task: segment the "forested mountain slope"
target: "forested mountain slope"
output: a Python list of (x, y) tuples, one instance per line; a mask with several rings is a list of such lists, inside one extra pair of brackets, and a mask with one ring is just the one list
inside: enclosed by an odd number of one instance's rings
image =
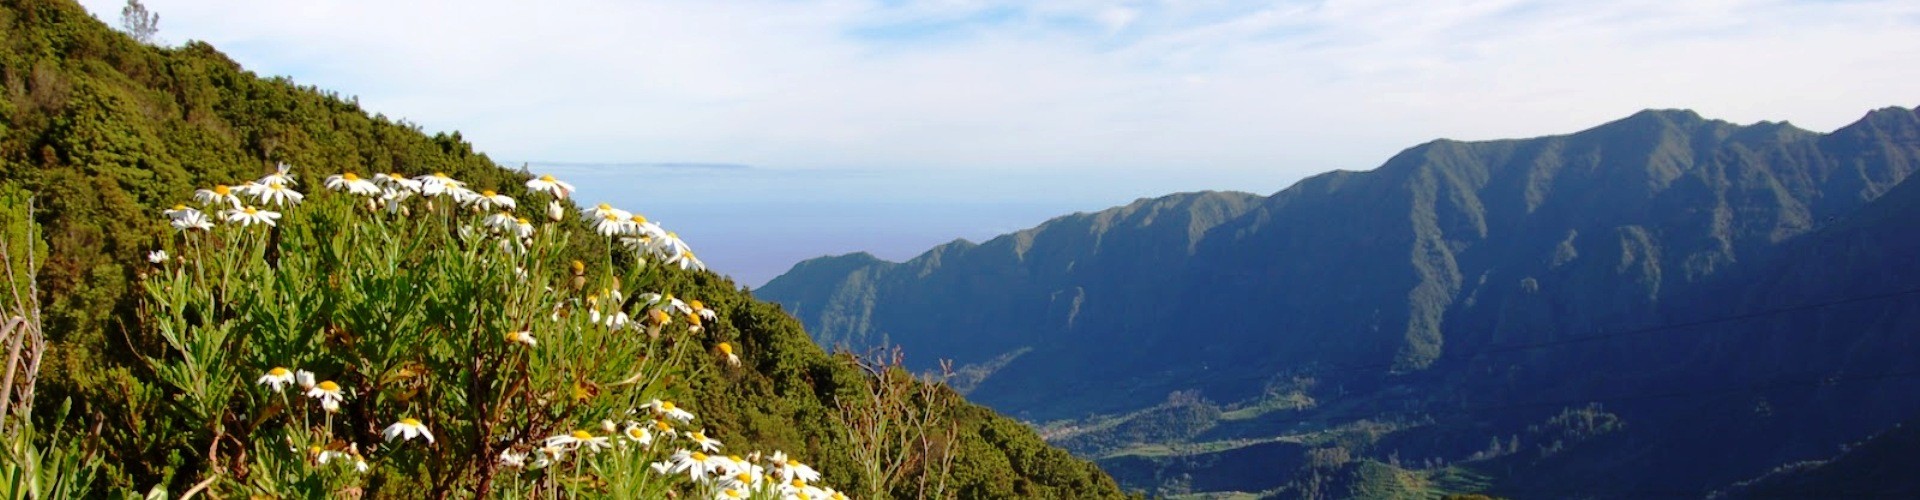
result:
[[(758, 291), (803, 319), (823, 342), (891, 340), (923, 360), (951, 358), (981, 378), (970, 396), (1007, 412), (1038, 420), (1095, 418), (1049, 431), (1137, 485), (1166, 484), (1175, 464), (1114, 470), (1127, 442), (1165, 441), (1167, 436), (1085, 440), (1151, 408), (1175, 408), (1198, 399), (1228, 411), (1172, 439), (1214, 442), (1186, 460), (1272, 438), (1283, 444), (1297, 427), (1405, 420), (1351, 448), (1353, 460), (1464, 460), (1498, 439), (1509, 449), (1552, 416), (1600, 402), (1627, 429), (1568, 469), (1559, 451), (1519, 465), (1510, 453), (1490, 486), (1520, 493), (1536, 486), (1514, 471), (1531, 470), (1542, 484), (1576, 485), (1602, 471), (1611, 476), (1594, 488), (1703, 491), (1791, 460), (1810, 459), (1920, 411), (1920, 402), (1900, 396), (1915, 350), (1915, 276), (1908, 254), (1913, 187), (1903, 182), (1920, 164), (1920, 118), (1910, 109), (1888, 107), (1825, 135), (1770, 121), (1742, 126), (1676, 110), (1650, 110), (1574, 134), (1482, 142), (1439, 140), (1407, 149), (1373, 171), (1322, 173), (1265, 198), (1183, 193), (1098, 213), (1069, 216), (979, 245), (946, 245), (903, 264), (847, 256), (803, 263)], [(1092, 232), (1084, 220), (1123, 220), (1124, 225)], [(1806, 388), (1801, 381), (1856, 377), (1860, 380)], [(1093, 262), (1112, 272), (1072, 274)], [(1284, 479), (1233, 487), (1280, 488)], [(1186, 472), (1193, 481), (1211, 472), (1201, 465)], [(1125, 217), (1158, 206), (1154, 217)], [(1037, 284), (1033, 276), (1067, 276)]]

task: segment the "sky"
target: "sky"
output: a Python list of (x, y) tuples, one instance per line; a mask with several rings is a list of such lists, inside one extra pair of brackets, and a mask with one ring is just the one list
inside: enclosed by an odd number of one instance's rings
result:
[[(895, 261), (959, 236), (977, 241), (1075, 211), (1097, 210), (1143, 197), (1205, 188), (1271, 193), (1315, 172), (1371, 169), (1400, 149), (1438, 138), (1470, 140), (1539, 136), (1580, 130), (1648, 108), (1686, 108), (1736, 123), (1785, 120), (1819, 132), (1838, 128), (1876, 107), (1920, 105), (1920, 2), (1859, 0), (1378, 1), (804, 0), (716, 0), (211, 1), (147, 0), (166, 42), (204, 39), (250, 69), (355, 96), (364, 108), (439, 131), (456, 130), (496, 161), (562, 173), (582, 185), (582, 201), (610, 201), (674, 225), (715, 269), (754, 287), (806, 257), (866, 250)], [(116, 25), (124, 1), (84, 0), (95, 15)]]

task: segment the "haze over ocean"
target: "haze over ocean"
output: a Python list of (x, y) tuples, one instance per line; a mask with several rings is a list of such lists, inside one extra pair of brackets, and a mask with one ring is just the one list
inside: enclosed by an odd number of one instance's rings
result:
[[(1176, 191), (1234, 189), (1267, 194), (1297, 180), (1279, 172), (1264, 180), (1256, 176), (1199, 176), (1187, 172), (1113, 172), (1094, 179), (1069, 173), (1036, 171), (929, 171), (914, 169), (802, 169), (683, 163), (576, 163), (524, 161), (535, 174), (550, 173), (577, 185), (576, 201), (586, 207), (603, 202), (631, 209), (684, 236), (709, 267), (749, 287), (758, 287), (803, 259), (864, 251), (895, 262), (909, 259), (933, 246), (961, 238), (978, 242), (1077, 211), (1094, 211)], [(515, 167), (523, 162), (502, 162)]]

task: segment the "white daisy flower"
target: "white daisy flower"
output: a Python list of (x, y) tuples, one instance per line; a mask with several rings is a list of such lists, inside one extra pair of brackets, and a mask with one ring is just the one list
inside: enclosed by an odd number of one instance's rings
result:
[(295, 377), (293, 373), (284, 367), (274, 367), (261, 376), (255, 383), (269, 386), (273, 391), (278, 392), (282, 391), (285, 386), (294, 383)]
[(444, 194), (451, 188), (464, 188), (464, 182), (456, 180), (441, 172), (416, 177), (411, 179), (419, 184), (416, 190), (425, 196), (438, 196)]
[(629, 218), (624, 228), (628, 235), (652, 238), (662, 236), (668, 234), (658, 224), (651, 222), (645, 217), (636, 213)]
[(673, 255), (666, 260), (666, 264), (675, 266), (683, 270), (692, 270), (697, 271), (706, 269), (702, 261), (698, 260), (694, 253), (690, 251), (686, 251), (681, 253)]
[(652, 433), (647, 430), (645, 426), (637, 422), (629, 422), (627, 426), (622, 430), (622, 436), (628, 441), (643, 446), (651, 445), (653, 439)]
[(626, 232), (626, 227), (627, 223), (625, 219), (615, 214), (610, 213), (593, 222), (595, 232), (603, 236), (612, 237)]
[(444, 194), (454, 200), (457, 204), (474, 209), (476, 212), (482, 210), (476, 204), (480, 195), (479, 193), (461, 186), (447, 186), (444, 191)]
[(524, 239), (532, 237), (534, 227), (528, 219), (523, 218), (516, 218), (513, 227), (513, 233), (516, 237)]
[(732, 366), (739, 366), (741, 362), (739, 358), (734, 352), (732, 345), (727, 342), (720, 342), (716, 347), (722, 358), (726, 363)]
[(665, 417), (657, 417), (652, 424), (652, 432), (657, 435), (661, 436), (665, 436), (670, 438), (678, 435), (673, 426)]
[(290, 174), (291, 167), (284, 163), (278, 163), (275, 168), (275, 172), (269, 174), (261, 178), (257, 183), (267, 185), (292, 185), (297, 184), (294, 174)]
[(705, 304), (698, 300), (687, 300), (688, 307), (694, 311), (698, 316), (707, 320), (717, 320), (717, 313), (713, 310), (705, 306)]
[(721, 444), (719, 440), (706, 437), (703, 429), (695, 431), (686, 434), (686, 438), (698, 445), (703, 451), (716, 452), (721, 448)]
[(629, 315), (623, 311), (616, 311), (614, 314), (606, 315), (603, 325), (608, 328), (617, 330), (628, 325), (630, 321)]
[(375, 182), (385, 189), (404, 191), (411, 193), (419, 193), (423, 187), (423, 183), (414, 179), (410, 179), (398, 173), (388, 173), (386, 174), (376, 174), (374, 178)]
[(344, 397), (341, 387), (333, 381), (322, 381), (313, 388), (308, 390), (306, 396), (320, 400), (323, 408), (330, 412), (337, 412), (340, 403)]
[(780, 476), (782, 481), (790, 481), (799, 480), (809, 482), (817, 482), (820, 478), (820, 473), (808, 465), (776, 453), (775, 458), (777, 472)]
[(577, 430), (570, 433), (550, 437), (545, 440), (545, 445), (549, 447), (572, 448), (586, 448), (589, 452), (607, 448), (611, 446), (608, 438), (595, 436), (585, 430)]
[(499, 194), (492, 190), (483, 190), (473, 197), (466, 200), (464, 203), (479, 207), (480, 210), (487, 211), (493, 210), (497, 208), (504, 210), (514, 210), (517, 206), (516, 202), (510, 197)]
[(498, 463), (503, 466), (518, 469), (526, 467), (527, 454), (518, 452), (510, 448), (502, 451), (498, 458)]
[(255, 188), (253, 192), (258, 199), (264, 204), (279, 206), (288, 206), (295, 205), (303, 201), (304, 195), (291, 189), (283, 184), (265, 184)]
[(530, 346), (536, 346), (537, 342), (529, 331), (517, 331), (508, 333), (506, 336), (507, 341), (511, 343), (521, 343)]
[(674, 232), (665, 232), (665, 234), (657, 237), (662, 252), (669, 255), (674, 255), (688, 253), (692, 252), (689, 246)]
[(389, 187), (383, 189), (378, 199), (388, 213), (407, 215), (409, 211), (402, 202), (415, 194), (415, 191), (404, 188), (395, 188)]
[(482, 222), (484, 226), (499, 232), (507, 232), (513, 230), (516, 222), (516, 217), (512, 214), (508, 212), (497, 212), (486, 217)]
[(201, 212), (197, 211), (199, 210), (188, 207), (183, 204), (177, 204), (169, 209), (163, 210), (163, 215), (170, 219), (177, 219)]
[(565, 219), (565, 209), (559, 201), (555, 200), (548, 203), (546, 214), (551, 222), (559, 222)]
[(645, 293), (638, 296), (649, 308), (662, 310), (675, 315), (687, 315), (693, 313), (694, 309), (686, 302), (674, 297), (672, 294)]
[(386, 428), (383, 432), (384, 439), (390, 443), (397, 437), (407, 441), (417, 437), (423, 438), (430, 443), (434, 443), (434, 437), (429, 431), (419, 420), (410, 417), (402, 419)]
[(711, 457), (701, 452), (695, 452), (687, 450), (679, 450), (672, 455), (670, 459), (672, 466), (669, 473), (687, 473), (690, 479), (697, 481), (704, 481), (729, 462), (723, 457)]
[(316, 387), (315, 373), (304, 370), (299, 370), (295, 372), (295, 379), (303, 391), (312, 389)]
[(233, 208), (239, 208), (242, 204), (232, 187), (222, 184), (209, 189), (201, 189), (194, 192), (193, 199), (204, 206), (209, 206), (219, 204), (227, 205)]
[(564, 460), (567, 449), (559, 446), (545, 446), (538, 450), (533, 467), (536, 468), (543, 468)]
[(193, 211), (182, 216), (173, 218), (170, 223), (173, 228), (184, 231), (189, 230), (200, 230), (204, 231), (209, 230), (213, 227), (212, 221), (204, 214), (197, 211)]
[(557, 180), (552, 175), (543, 175), (538, 178), (527, 181), (526, 186), (530, 192), (549, 193), (560, 199), (564, 199), (574, 190), (574, 186), (566, 182)]
[(169, 260), (169, 255), (163, 250), (153, 250), (146, 256), (150, 263), (157, 264), (163, 263)]
[(282, 214), (272, 211), (262, 210), (249, 206), (243, 208), (226, 210), (224, 216), (227, 222), (239, 224), (244, 227), (256, 224), (263, 224), (274, 227)]
[(352, 172), (343, 172), (343, 173), (327, 177), (324, 182), (326, 188), (338, 191), (345, 191), (352, 194), (367, 196), (377, 196), (381, 194), (381, 187), (373, 182), (362, 178)]
[(678, 422), (683, 424), (691, 422), (695, 417), (692, 413), (677, 407), (673, 402), (656, 399), (650, 402), (648, 406), (655, 415)]

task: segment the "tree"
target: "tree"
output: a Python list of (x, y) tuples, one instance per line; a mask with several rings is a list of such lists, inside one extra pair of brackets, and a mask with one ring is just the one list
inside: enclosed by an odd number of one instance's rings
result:
[(155, 36), (158, 30), (159, 14), (150, 12), (139, 0), (128, 0), (127, 5), (123, 8), (121, 18), (122, 28), (136, 40), (142, 43), (150, 44), (155, 43)]

